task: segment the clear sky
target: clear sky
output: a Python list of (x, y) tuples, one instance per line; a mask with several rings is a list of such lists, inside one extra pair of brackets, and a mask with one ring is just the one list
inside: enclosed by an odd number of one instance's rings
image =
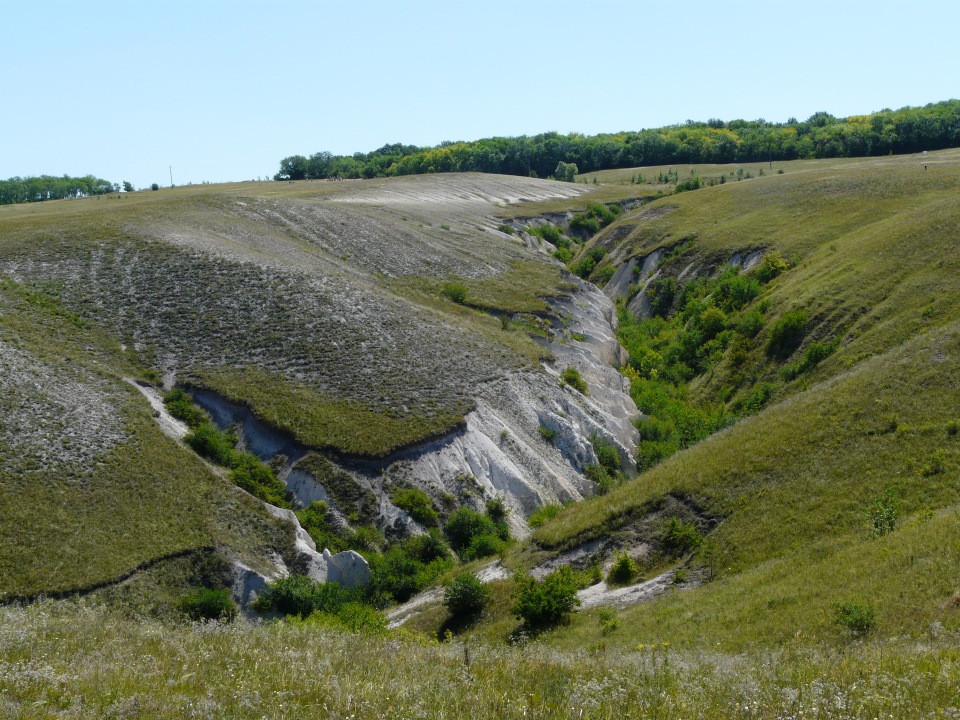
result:
[(243, 180), (273, 175), (284, 156), (328, 150), (338, 155), (370, 150), (394, 141), (427, 146), (443, 141), (555, 131), (591, 134), (654, 127), (697, 119), (802, 119), (820, 110), (843, 116), (960, 97), (960, 3), (950, 0), (745, 2), (735, 0), (634, 2), (613, 0), (477, 2), (327, 1), (169, 0), (106, 2), (0, 0), (0, 175), (89, 174), (142, 186), (169, 183), (169, 165), (176, 184)]

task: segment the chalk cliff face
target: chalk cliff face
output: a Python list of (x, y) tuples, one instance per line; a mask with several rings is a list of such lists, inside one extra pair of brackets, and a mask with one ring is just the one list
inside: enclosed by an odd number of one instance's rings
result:
[[(599, 438), (617, 448), (625, 469), (632, 469), (638, 433), (631, 421), (640, 414), (629, 394), (629, 382), (612, 366), (623, 361), (612, 323), (615, 317), (612, 302), (591, 284), (578, 280), (571, 295), (550, 301), (552, 326), (544, 343), (554, 358), (541, 369), (520, 370), (482, 385), (475, 399), (475, 409), (465, 416), (465, 426), (442, 437), (375, 462), (332, 458), (341, 482), (348, 478), (377, 502), (373, 514), (377, 525), (390, 532), (403, 534), (422, 531), (412, 518), (391, 503), (389, 490), (397, 484), (421, 488), (441, 505), (441, 498), (452, 496), (461, 503), (481, 508), (486, 499), (502, 498), (509, 509), (512, 532), (521, 537), (529, 533), (525, 518), (542, 505), (582, 499), (595, 491), (594, 484), (583, 475), (584, 466), (598, 462), (591, 440)], [(239, 425), (246, 447), (267, 460), (281, 454), (286, 460), (284, 479), (297, 502), (305, 506), (315, 500), (324, 500), (344, 521), (350, 510), (339, 505), (322, 478), (315, 478), (296, 464), (310, 449), (257, 420), (247, 408), (201, 390), (195, 397), (222, 426)], [(563, 369), (576, 366), (587, 385), (586, 395), (559, 381)]]

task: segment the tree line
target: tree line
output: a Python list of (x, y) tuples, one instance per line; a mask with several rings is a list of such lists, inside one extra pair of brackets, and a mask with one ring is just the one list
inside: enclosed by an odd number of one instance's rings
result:
[(445, 142), (432, 148), (391, 143), (371, 152), (340, 156), (321, 151), (310, 156), (296, 155), (284, 158), (274, 180), (290, 180), (334, 178), (366, 178), (444, 172), (481, 172), (540, 177), (552, 176), (559, 163), (575, 164), (580, 173), (606, 169), (674, 164), (747, 162), (898, 154), (960, 146), (960, 100), (950, 100), (919, 107), (905, 107), (898, 110), (885, 109), (871, 114), (839, 118), (821, 111), (802, 121), (792, 118), (781, 124), (760, 119), (751, 121), (711, 119), (705, 122), (688, 120), (685, 124), (637, 131), (594, 135), (545, 133), (530, 137), (496, 137), (467, 142)]
[(73, 198), (94, 195), (99, 195), (119, 191), (119, 185), (113, 184), (106, 180), (89, 175), (81, 177), (71, 177), (66, 175), (59, 177), (44, 175), (37, 177), (14, 177), (7, 180), (0, 180), (0, 205), (41, 201), (54, 199)]

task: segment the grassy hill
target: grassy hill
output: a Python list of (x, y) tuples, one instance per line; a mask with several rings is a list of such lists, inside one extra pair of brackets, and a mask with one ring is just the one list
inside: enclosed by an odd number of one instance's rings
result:
[[(550, 716), (779, 717), (949, 716), (956, 710), (960, 588), (960, 150), (917, 156), (785, 162), (764, 167), (638, 168), (597, 174), (597, 186), (454, 175), (349, 183), (246, 184), (0, 209), (0, 363), (26, 380), (4, 390), (69, 382), (90, 424), (103, 428), (95, 443), (58, 443), (56, 465), (44, 453), (56, 431), (19, 440), (0, 423), (3, 543), (31, 559), (28, 573), (5, 555), (7, 594), (74, 587), (121, 573), (150, 558), (213, 545), (240, 548), (249, 556), (284, 548), (277, 530), (195, 457), (160, 434), (122, 377), (184, 376), (250, 404), (262, 416), (316, 447), (373, 457), (453, 426), (468, 409), (474, 388), (536, 364), (543, 350), (526, 332), (505, 332), (494, 311), (541, 312), (546, 297), (568, 291), (557, 265), (525, 250), (530, 238), (499, 225), (546, 218), (564, 228), (592, 202), (637, 201), (574, 251), (570, 263), (616, 299), (630, 391), (647, 418), (639, 420), (641, 473), (603, 495), (568, 505), (502, 557), (507, 569), (564, 562), (600, 546), (608, 563), (619, 548), (636, 556), (643, 579), (673, 578), (649, 600), (620, 609), (592, 608), (516, 647), (501, 647), (518, 626), (510, 611), (514, 579), (495, 581), (493, 605), (451, 644), (434, 642), (448, 617), (433, 601), (402, 630), (367, 636), (346, 635), (315, 620), (268, 627), (173, 628), (78, 604), (5, 608), (0, 663), (26, 670), (0, 675), (0, 691), (15, 717), (40, 717), (38, 707), (57, 702), (93, 715), (117, 711), (176, 718), (188, 701), (205, 702), (212, 714), (275, 716), (310, 707), (358, 715)], [(674, 182), (637, 185), (639, 176), (707, 179), (705, 188), (673, 194)], [(667, 542), (672, 517), (698, 538), (683, 546)], [(105, 545), (117, 549), (96, 573), (77, 571)], [(78, 538), (72, 568), (55, 552), (64, 533)], [(119, 648), (148, 646), (156, 664), (144, 669)], [(76, 670), (91, 651), (106, 659), (96, 679)], [(466, 288), (468, 304), (454, 303), (442, 288), (453, 280)], [(853, 610), (870, 620), (855, 632), (836, 619)], [(40, 391), (31, 417), (57, 418)], [(52, 680), (36, 680), (41, 654), (48, 653)], [(91, 684), (105, 681), (112, 690), (93, 698)], [(23, 389), (5, 412), (25, 406)], [(127, 539), (148, 530), (149, 545)]]

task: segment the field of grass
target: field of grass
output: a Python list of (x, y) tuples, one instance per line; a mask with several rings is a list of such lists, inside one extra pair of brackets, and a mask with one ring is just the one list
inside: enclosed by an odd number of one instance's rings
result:
[(957, 711), (958, 651), (955, 644), (944, 640), (855, 642), (845, 647), (818, 649), (801, 643), (728, 655), (706, 646), (683, 651), (645, 637), (624, 651), (604, 648), (604, 644), (562, 652), (539, 643), (516, 647), (435, 643), (404, 632), (370, 636), (346, 634), (311, 624), (173, 626), (153, 620), (130, 620), (96, 607), (74, 607), (45, 603), (26, 608), (0, 608), (0, 710), (7, 717), (25, 720), (54, 717), (194, 717), (285, 718), (297, 715), (364, 718), (406, 717), (411, 718), (598, 718), (621, 717), (695, 718), (839, 717), (852, 718), (954, 717)]

